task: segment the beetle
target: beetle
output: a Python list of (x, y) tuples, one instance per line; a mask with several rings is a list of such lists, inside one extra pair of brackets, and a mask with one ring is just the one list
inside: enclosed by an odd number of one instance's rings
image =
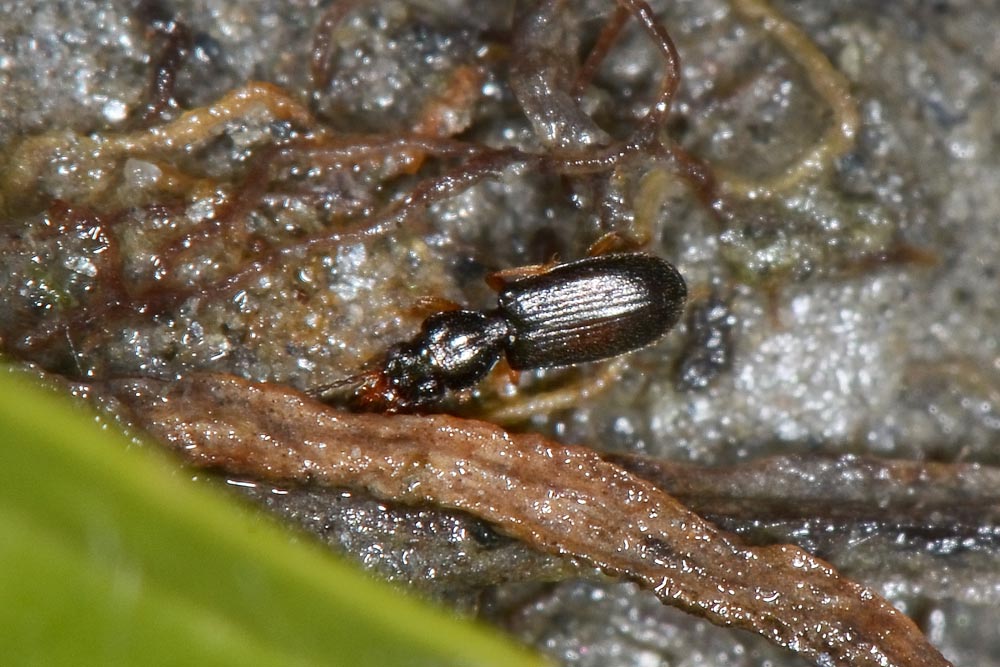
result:
[[(504, 357), (514, 371), (557, 367), (601, 360), (639, 349), (657, 340), (679, 321), (688, 294), (685, 281), (673, 265), (657, 257), (639, 253), (613, 253), (550, 266), (513, 269), (491, 275), (498, 290), (497, 308), (483, 311), (463, 310), (442, 311), (427, 318), (414, 338), (390, 347), (378, 368), (347, 380), (360, 380), (351, 401), (355, 408), (393, 412), (418, 410), (441, 400), (448, 392), (473, 387)], [(334, 385), (327, 385), (311, 392), (320, 395)]]

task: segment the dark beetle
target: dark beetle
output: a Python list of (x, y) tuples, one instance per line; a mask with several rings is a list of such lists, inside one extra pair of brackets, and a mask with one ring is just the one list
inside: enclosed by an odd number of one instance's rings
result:
[(353, 400), (356, 407), (392, 412), (416, 409), (439, 401), (447, 391), (469, 388), (485, 377), (504, 354), (512, 370), (549, 368), (604, 359), (643, 347), (659, 338), (677, 323), (686, 300), (686, 282), (672, 265), (661, 259), (643, 254), (607, 254), (547, 268), (528, 268), (494, 274), (500, 282), (497, 309), (486, 311), (453, 310), (438, 313), (426, 319), (416, 337), (389, 349), (380, 368), (362, 375)]
[(674, 326), (683, 312), (686, 296), (686, 286), (682, 277), (672, 265), (659, 258), (642, 254), (608, 254), (556, 266), (546, 272), (517, 279), (505, 285), (498, 297), (499, 308), (495, 311), (506, 319), (513, 333), (506, 347), (508, 363), (516, 370), (554, 367), (601, 360), (640, 348), (656, 340)]

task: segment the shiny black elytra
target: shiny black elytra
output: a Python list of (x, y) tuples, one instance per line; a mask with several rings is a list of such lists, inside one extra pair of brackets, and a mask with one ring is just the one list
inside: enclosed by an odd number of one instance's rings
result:
[(418, 409), (441, 400), (447, 391), (469, 388), (485, 377), (504, 354), (513, 370), (548, 368), (601, 360), (640, 348), (658, 339), (676, 324), (683, 310), (687, 293), (684, 279), (670, 263), (646, 254), (607, 254), (564, 264), (536, 272), (525, 271), (503, 279), (496, 309), (485, 311), (456, 310), (437, 313), (425, 320), (419, 333), (412, 340), (390, 347), (380, 368), (363, 375), (353, 399), (356, 407), (392, 412)]
[(686, 298), (686, 284), (673, 265), (659, 258), (642, 254), (610, 254), (559, 265), (544, 273), (522, 278), (507, 284), (499, 294), (497, 311), (507, 320), (512, 332), (506, 351), (509, 365), (516, 370), (554, 367), (601, 360), (641, 348), (657, 339), (674, 326), (682, 313)]

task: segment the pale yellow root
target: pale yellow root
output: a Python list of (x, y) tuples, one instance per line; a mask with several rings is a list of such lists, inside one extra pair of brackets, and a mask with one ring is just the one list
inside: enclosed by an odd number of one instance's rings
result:
[(210, 106), (190, 110), (171, 122), (146, 129), (121, 133), (112, 132), (83, 135), (64, 130), (56, 130), (27, 138), (11, 149), (0, 175), (0, 211), (32, 196), (37, 192), (37, 180), (45, 169), (58, 159), (73, 164), (97, 164), (103, 173), (118, 160), (125, 157), (161, 156), (165, 154), (191, 150), (222, 134), (229, 123), (259, 114), (263, 120), (289, 120), (305, 127), (312, 127), (316, 124), (307, 109), (277, 86), (260, 82), (252, 82), (241, 88), (230, 92)]
[(825, 171), (835, 158), (850, 150), (856, 138), (860, 121), (856, 102), (851, 94), (848, 82), (805, 33), (763, 0), (730, 0), (733, 9), (747, 19), (757, 23), (786, 49), (791, 57), (803, 68), (812, 87), (829, 106), (834, 116), (831, 125), (816, 144), (778, 174), (762, 179), (746, 179), (739, 175), (720, 169), (718, 173), (719, 182), (728, 194), (750, 198), (768, 198), (793, 188), (807, 178)]
[(632, 237), (638, 244), (645, 246), (652, 242), (655, 230), (671, 185), (675, 180), (675, 176), (662, 166), (654, 166), (642, 176), (634, 200), (634, 224), (631, 230)]
[(499, 424), (514, 424), (524, 422), (538, 415), (548, 415), (558, 411), (577, 407), (583, 402), (603, 392), (619, 379), (628, 365), (628, 356), (618, 358), (605, 364), (594, 376), (581, 379), (548, 392), (506, 400), (496, 408), (487, 411), (482, 417)]

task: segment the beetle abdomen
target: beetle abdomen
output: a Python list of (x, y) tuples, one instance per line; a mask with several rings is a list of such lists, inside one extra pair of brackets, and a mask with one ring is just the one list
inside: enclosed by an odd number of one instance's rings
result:
[(604, 359), (640, 348), (656, 340), (676, 324), (683, 310), (686, 297), (686, 284), (675, 268), (664, 260), (644, 254), (612, 254), (589, 258), (557, 266), (550, 271), (510, 281), (499, 295), (499, 309), (511, 325), (512, 336), (507, 349), (508, 362), (514, 370), (561, 366)]

